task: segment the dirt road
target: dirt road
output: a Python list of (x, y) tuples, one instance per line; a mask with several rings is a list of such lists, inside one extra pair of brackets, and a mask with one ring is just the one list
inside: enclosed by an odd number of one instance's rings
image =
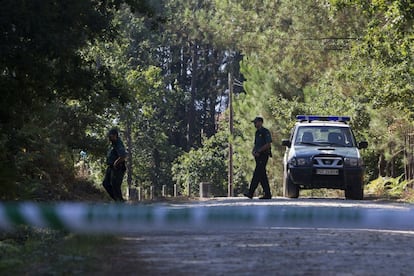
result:
[[(111, 258), (100, 273), (112, 274), (116, 272), (126, 275), (414, 275), (414, 229), (393, 230), (373, 229), (345, 229), (338, 225), (337, 227), (323, 228), (313, 227), (245, 227), (233, 229), (203, 229), (199, 230), (159, 229), (145, 233), (135, 233), (123, 238), (118, 250), (119, 254)], [(238, 199), (224, 200), (213, 200), (197, 204), (213, 205), (230, 206), (248, 204), (252, 206), (270, 204), (312, 206), (327, 206), (333, 208), (403, 209), (411, 209), (411, 205), (372, 202), (366, 201), (362, 202), (338, 200), (310, 199), (289, 200), (275, 199), (267, 202)]]

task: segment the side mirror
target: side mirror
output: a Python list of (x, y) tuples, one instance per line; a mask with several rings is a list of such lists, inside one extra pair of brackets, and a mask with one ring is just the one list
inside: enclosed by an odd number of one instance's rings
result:
[(368, 142), (364, 141), (360, 141), (362, 142), (359, 142), (358, 147), (360, 149), (366, 149), (368, 146)]
[(291, 147), (291, 143), (290, 140), (286, 139), (283, 139), (282, 142), (282, 146)]

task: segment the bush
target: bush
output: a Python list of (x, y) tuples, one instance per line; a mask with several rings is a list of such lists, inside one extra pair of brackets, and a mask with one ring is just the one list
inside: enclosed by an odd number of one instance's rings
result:
[(211, 191), (214, 196), (223, 196), (227, 194), (227, 187), (226, 183), (227, 179), (227, 166), (226, 162), (228, 151), (228, 147), (227, 136), (225, 132), (219, 132), (210, 138), (203, 141), (203, 146), (197, 149), (193, 149), (177, 158), (174, 163), (172, 169), (173, 178), (185, 193), (188, 194), (188, 183), (191, 191), (191, 195), (197, 195), (199, 191), (199, 183), (203, 182), (207, 182), (211, 183)]

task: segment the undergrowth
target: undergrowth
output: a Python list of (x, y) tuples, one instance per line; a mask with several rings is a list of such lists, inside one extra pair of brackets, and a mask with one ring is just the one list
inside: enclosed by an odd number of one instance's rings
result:
[(366, 187), (366, 192), (375, 196), (390, 199), (390, 198), (397, 199), (401, 199), (401, 200), (414, 203), (414, 188), (413, 190), (414, 180), (403, 180), (403, 175), (395, 178), (387, 177), (380, 177), (370, 182)]
[(70, 234), (66, 232), (44, 229), (35, 229), (27, 227), (21, 227), (12, 232), (4, 232), (0, 233), (0, 275), (14, 275), (18, 274), (31, 275), (67, 275), (91, 273), (97, 270), (105, 261), (105, 256), (110, 254), (110, 245), (117, 242), (116, 238), (112, 236), (94, 235), (96, 236)]

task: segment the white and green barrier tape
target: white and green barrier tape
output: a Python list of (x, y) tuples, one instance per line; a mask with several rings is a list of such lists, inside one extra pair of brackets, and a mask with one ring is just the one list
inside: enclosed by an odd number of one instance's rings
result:
[(338, 208), (323, 206), (278, 206), (272, 205), (252, 206), (214, 206), (193, 204), (187, 205), (139, 205), (66, 203), (44, 204), (29, 202), (19, 203), (0, 203), (0, 230), (7, 230), (11, 231), (20, 225), (24, 225), (42, 228), (60, 229), (82, 233), (121, 233), (155, 231), (186, 230), (207, 230), (219, 228), (233, 229), (238, 228), (265, 227), (347, 228), (368, 229), (408, 230), (414, 231), (414, 208), (383, 209), (379, 208), (360, 208), (356, 207)]

